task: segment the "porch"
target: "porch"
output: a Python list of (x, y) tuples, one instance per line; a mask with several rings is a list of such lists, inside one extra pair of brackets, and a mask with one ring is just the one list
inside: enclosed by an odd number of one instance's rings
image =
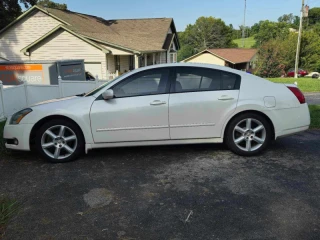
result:
[(106, 63), (107, 71), (107, 79), (112, 79), (117, 76), (119, 76), (129, 71), (142, 67), (154, 65), (156, 64), (173, 63), (177, 62), (177, 52), (170, 52), (164, 51), (162, 52), (158, 52), (146, 53), (138, 55), (130, 54), (132, 55), (117, 55), (107, 54), (107, 59)]

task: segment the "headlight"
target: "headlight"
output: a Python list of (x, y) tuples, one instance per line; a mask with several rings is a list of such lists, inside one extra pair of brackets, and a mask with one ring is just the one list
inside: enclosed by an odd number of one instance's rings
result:
[(15, 125), (20, 123), (20, 122), (25, 116), (31, 112), (32, 112), (32, 109), (30, 108), (26, 108), (28, 109), (24, 109), (16, 113), (11, 117), (10, 124), (11, 124)]

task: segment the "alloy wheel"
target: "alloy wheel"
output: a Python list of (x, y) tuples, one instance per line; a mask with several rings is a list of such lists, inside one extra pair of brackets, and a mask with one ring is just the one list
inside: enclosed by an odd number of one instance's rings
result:
[(235, 127), (233, 131), (233, 140), (236, 146), (240, 149), (244, 151), (250, 152), (258, 150), (264, 143), (266, 140), (266, 130), (264, 125), (259, 121), (253, 118), (248, 118), (241, 120)]
[(60, 125), (56, 125), (58, 126), (53, 126), (46, 130), (43, 134), (41, 140), (41, 146), (45, 154), (51, 158), (61, 160), (67, 158), (73, 154), (76, 150), (78, 142), (77, 137), (73, 130), (66, 126)]

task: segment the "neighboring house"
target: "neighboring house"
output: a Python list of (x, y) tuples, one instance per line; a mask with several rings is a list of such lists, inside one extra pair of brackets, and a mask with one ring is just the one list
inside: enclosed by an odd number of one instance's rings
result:
[(101, 79), (108, 78), (117, 71), (121, 73), (143, 66), (151, 65), (155, 64), (176, 62), (177, 56), (177, 51), (180, 47), (178, 38), (173, 18), (126, 19), (118, 20), (107, 20), (94, 16), (68, 11), (34, 6), (27, 11), (5, 28), (0, 31), (0, 57), (13, 61), (30, 60), (51, 60), (74, 59), (84, 59), (86, 70)]
[(293, 28), (289, 28), (289, 32), (298, 33), (298, 30)]
[(223, 66), (227, 66), (234, 69), (243, 70), (249, 71), (255, 68), (255, 63), (257, 59), (257, 49), (227, 48), (225, 49), (207, 49), (184, 60), (182, 62), (205, 63), (214, 64)]

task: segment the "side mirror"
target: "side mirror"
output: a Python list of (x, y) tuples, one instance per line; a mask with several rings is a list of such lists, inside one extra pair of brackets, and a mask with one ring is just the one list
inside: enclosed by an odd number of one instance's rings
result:
[(102, 93), (102, 96), (104, 100), (108, 100), (114, 98), (114, 91), (111, 89), (110, 89), (106, 90), (106, 91)]

